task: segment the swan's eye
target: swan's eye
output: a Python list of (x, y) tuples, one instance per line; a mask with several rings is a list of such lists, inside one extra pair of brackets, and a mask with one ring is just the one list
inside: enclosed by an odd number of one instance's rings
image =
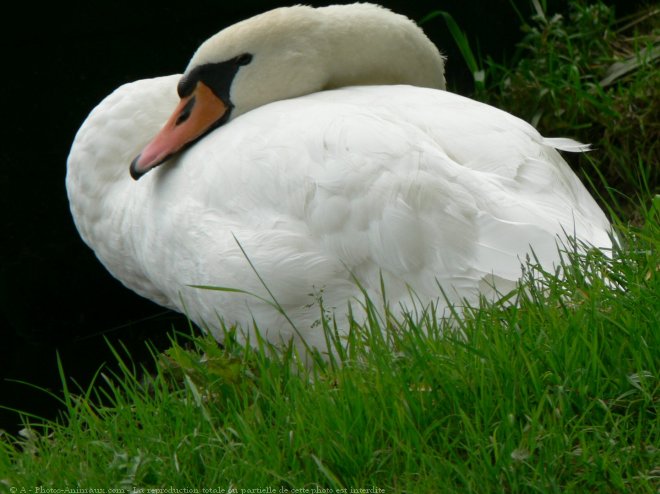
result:
[(238, 56), (234, 59), (234, 63), (239, 66), (245, 65), (249, 64), (252, 60), (253, 59), (253, 55), (248, 53), (244, 53), (244, 54)]
[(175, 122), (175, 127), (186, 121), (190, 116), (193, 107), (195, 103), (195, 97), (193, 96), (186, 104), (177, 118)]

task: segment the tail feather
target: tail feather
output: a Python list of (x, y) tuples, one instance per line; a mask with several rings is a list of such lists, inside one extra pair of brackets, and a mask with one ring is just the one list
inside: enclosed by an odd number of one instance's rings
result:
[(568, 152), (586, 152), (591, 150), (591, 144), (584, 144), (572, 139), (568, 138), (544, 138), (543, 143), (556, 149)]

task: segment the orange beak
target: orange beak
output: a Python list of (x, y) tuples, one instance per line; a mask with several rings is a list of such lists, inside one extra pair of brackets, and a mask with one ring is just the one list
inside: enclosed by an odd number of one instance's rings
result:
[(192, 93), (182, 99), (171, 116), (156, 136), (131, 163), (130, 170), (131, 176), (136, 180), (153, 168), (161, 164), (170, 157), (198, 139), (224, 121), (230, 107), (217, 96), (213, 92), (207, 85), (199, 81)]

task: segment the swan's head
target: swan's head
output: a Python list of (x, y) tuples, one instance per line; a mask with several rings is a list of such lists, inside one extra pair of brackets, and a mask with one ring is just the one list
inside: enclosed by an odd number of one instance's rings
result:
[(271, 102), (342, 86), (377, 84), (406, 84), (445, 89), (444, 61), (436, 47), (411, 20), (378, 6), (370, 4), (353, 4), (318, 8), (299, 6), (275, 9), (226, 28), (203, 43), (194, 55), (177, 86), (180, 102), (161, 130), (133, 161), (130, 168), (131, 175), (136, 179), (218, 127), (248, 111)]

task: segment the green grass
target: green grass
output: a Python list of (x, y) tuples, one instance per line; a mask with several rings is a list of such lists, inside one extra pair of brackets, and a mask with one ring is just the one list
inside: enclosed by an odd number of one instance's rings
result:
[(656, 199), (642, 228), (622, 233), (626, 245), (613, 261), (595, 251), (584, 255), (566, 254), (563, 279), (530, 266), (529, 283), (516, 294), (517, 305), (492, 304), (470, 311), (457, 328), (431, 318), (380, 321), (374, 316), (367, 326), (353, 326), (339, 365), (319, 363), (305, 370), (290, 352), (278, 353), (262, 343), (255, 349), (241, 347), (228, 336), (225, 350), (209, 339), (193, 339), (193, 349), (178, 343), (158, 358), (157, 372), (146, 375), (124, 358), (120, 375), (98, 375), (105, 385), (65, 394), (66, 418), (59, 423), (31, 424), (21, 440), (5, 437), (0, 454), (0, 486), (187, 488), (327, 488), (376, 487), (392, 492), (657, 492), (660, 476), (659, 427), (660, 305), (660, 199)]
[[(301, 367), (292, 350), (280, 352), (259, 341), (255, 349), (238, 345), (228, 330), (225, 349), (210, 339), (180, 337), (165, 354), (154, 354), (157, 370), (147, 373), (119, 348), (116, 353), (121, 369), (116, 375), (102, 369), (89, 389), (66, 389), (62, 400), (66, 410), (60, 420), (49, 422), (28, 416), (22, 436), (0, 435), (0, 492), (35, 493), (37, 488), (145, 489), (180, 488), (243, 492), (295, 492), (371, 488), (373, 492), (555, 492), (656, 493), (660, 487), (660, 373), (660, 197), (657, 193), (657, 142), (633, 126), (617, 129), (622, 108), (636, 98), (652, 107), (655, 88), (643, 87), (657, 82), (657, 69), (645, 61), (604, 87), (588, 67), (608, 67), (608, 53), (599, 58), (590, 51), (614, 40), (601, 28), (589, 30), (592, 41), (572, 31), (573, 24), (594, 19), (630, 33), (606, 8), (577, 4), (572, 15), (596, 11), (597, 15), (568, 23), (541, 11), (511, 69), (478, 61), (487, 100), (515, 105), (550, 135), (566, 135), (589, 141), (572, 130), (619, 133), (623, 148), (601, 144), (581, 165), (590, 171), (594, 188), (614, 214), (622, 245), (610, 258), (595, 250), (579, 255), (570, 249), (564, 255), (563, 277), (528, 264), (526, 283), (504, 303), (484, 303), (453, 322), (423, 316), (381, 320), (374, 314), (366, 325), (352, 325), (334, 360)], [(645, 132), (658, 132), (646, 113), (641, 118)], [(577, 72), (564, 66), (570, 44)], [(335, 339), (332, 323), (325, 325), (329, 340)], [(584, 91), (573, 98), (566, 84)], [(612, 163), (627, 167), (613, 175)], [(563, 118), (551, 109), (562, 107), (567, 115)], [(657, 14), (635, 23), (640, 28)], [(553, 69), (567, 71), (553, 80)]]

